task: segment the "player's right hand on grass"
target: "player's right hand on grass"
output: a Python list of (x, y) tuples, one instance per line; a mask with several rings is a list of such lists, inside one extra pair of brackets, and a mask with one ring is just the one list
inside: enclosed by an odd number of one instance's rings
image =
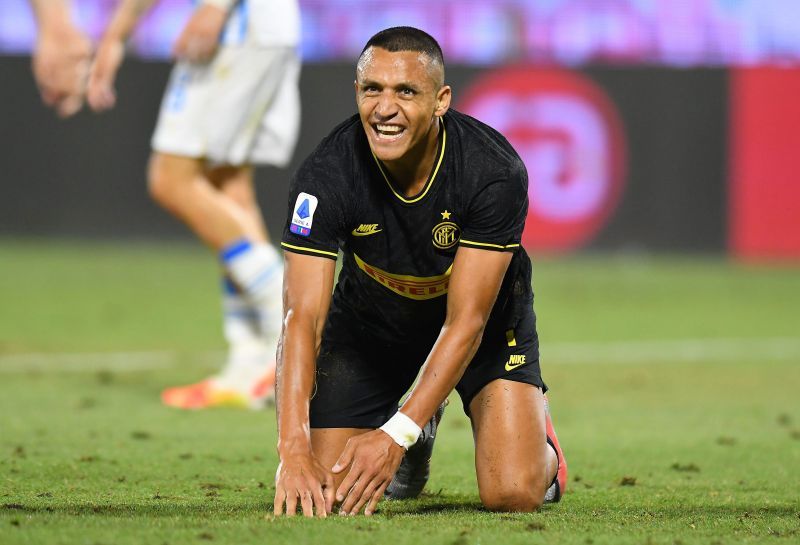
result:
[(340, 515), (355, 515), (364, 509), (364, 515), (371, 516), (375, 511), (378, 503), (383, 497), (405, 454), (404, 448), (400, 446), (383, 430), (378, 429), (350, 438), (347, 442), (344, 450), (332, 469), (335, 474), (347, 472), (337, 491), (337, 499), (341, 504)]
[(92, 110), (98, 112), (110, 109), (116, 104), (116, 94), (114, 90), (114, 84), (117, 72), (124, 58), (124, 44), (121, 40), (109, 39), (104, 39), (100, 44), (91, 67), (87, 92), (87, 100)]
[(319, 517), (325, 518), (332, 511), (335, 492), (333, 474), (320, 464), (311, 452), (287, 456), (283, 456), (276, 472), (274, 506), (274, 516), (280, 516), (284, 514), (290, 517), (295, 515), (299, 500), (304, 517), (313, 517), (315, 513)]
[(91, 53), (91, 44), (87, 37), (68, 20), (53, 20), (41, 25), (32, 59), (32, 70), (44, 103), (54, 108), (61, 117), (68, 117), (78, 112), (82, 106)]

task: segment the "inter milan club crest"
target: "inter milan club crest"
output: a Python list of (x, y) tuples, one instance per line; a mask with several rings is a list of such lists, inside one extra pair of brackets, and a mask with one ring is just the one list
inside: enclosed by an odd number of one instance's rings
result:
[[(457, 224), (450, 221), (442, 221), (433, 228), (432, 233), (432, 242), (435, 247), (441, 249), (447, 249), (453, 247), (458, 241), (460, 237), (460, 230)], [(446, 210), (441, 213), (443, 220), (450, 220), (451, 213)]]

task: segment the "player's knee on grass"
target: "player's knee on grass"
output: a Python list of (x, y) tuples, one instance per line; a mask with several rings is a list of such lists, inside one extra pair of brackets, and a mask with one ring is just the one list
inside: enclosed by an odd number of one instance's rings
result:
[(487, 510), (498, 512), (531, 512), (539, 510), (542, 507), (544, 495), (533, 491), (520, 491), (494, 492), (485, 494), (481, 493), (481, 502)]
[(490, 483), (483, 486), (479, 482), (479, 491), (482, 504), (490, 511), (505, 512), (529, 512), (539, 510), (543, 504), (545, 491), (542, 476), (532, 474), (524, 475), (520, 473), (513, 477), (498, 476)]

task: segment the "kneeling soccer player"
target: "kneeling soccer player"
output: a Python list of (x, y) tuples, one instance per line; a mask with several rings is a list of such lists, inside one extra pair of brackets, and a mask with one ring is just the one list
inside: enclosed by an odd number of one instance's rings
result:
[[(326, 516), (339, 501), (341, 513), (373, 513), (381, 497), (410, 497), (420, 492), (426, 478), (432, 441), (445, 399), (455, 387), (474, 428), (479, 495), (486, 508), (499, 511), (532, 511), (547, 501), (559, 501), (566, 484), (566, 466), (550, 422), (540, 370), (529, 258), (519, 245), (528, 207), (527, 174), (520, 157), (500, 134), (477, 120), (450, 109), (451, 89), (445, 83), (441, 48), (432, 37), (414, 28), (397, 26), (372, 36), (358, 60), (355, 85), (358, 113), (335, 128), (297, 171), (291, 186), (289, 218), (281, 243), (286, 253), (283, 331), (279, 347), (277, 396), (280, 464), (276, 475), (275, 514), (293, 515), (299, 504), (305, 516)], [(343, 251), (343, 266), (332, 297), (337, 250)], [(419, 375), (419, 379), (399, 411), (398, 402)]]

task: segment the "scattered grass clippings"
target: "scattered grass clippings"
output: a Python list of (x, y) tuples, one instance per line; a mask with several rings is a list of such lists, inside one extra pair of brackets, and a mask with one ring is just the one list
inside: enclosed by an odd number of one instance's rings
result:
[(468, 532), (465, 530), (461, 530), (458, 535), (451, 543), (451, 545), (467, 545), (468, 543), (468, 538), (467, 540)]
[(97, 372), (95, 376), (97, 383), (103, 385), (108, 385), (112, 384), (115, 380), (115, 375), (110, 371), (106, 370), (102, 370)]
[(619, 486), (635, 486), (637, 481), (637, 478), (632, 476), (625, 476), (619, 481)]
[(791, 425), (792, 423), (792, 417), (787, 413), (782, 413), (777, 416), (776, 421), (780, 426), (787, 427)]
[(131, 437), (136, 440), (147, 440), (151, 438), (152, 436), (149, 432), (143, 431), (134, 431), (131, 433)]
[(95, 399), (90, 397), (81, 397), (78, 401), (75, 408), (82, 409), (90, 409), (96, 407), (97, 403)]
[(721, 436), (716, 439), (716, 444), (724, 446), (734, 446), (739, 442), (736, 438), (728, 436)]
[(686, 464), (681, 464), (676, 462), (671, 465), (671, 469), (681, 472), (700, 472), (700, 468), (696, 464), (692, 463)]

